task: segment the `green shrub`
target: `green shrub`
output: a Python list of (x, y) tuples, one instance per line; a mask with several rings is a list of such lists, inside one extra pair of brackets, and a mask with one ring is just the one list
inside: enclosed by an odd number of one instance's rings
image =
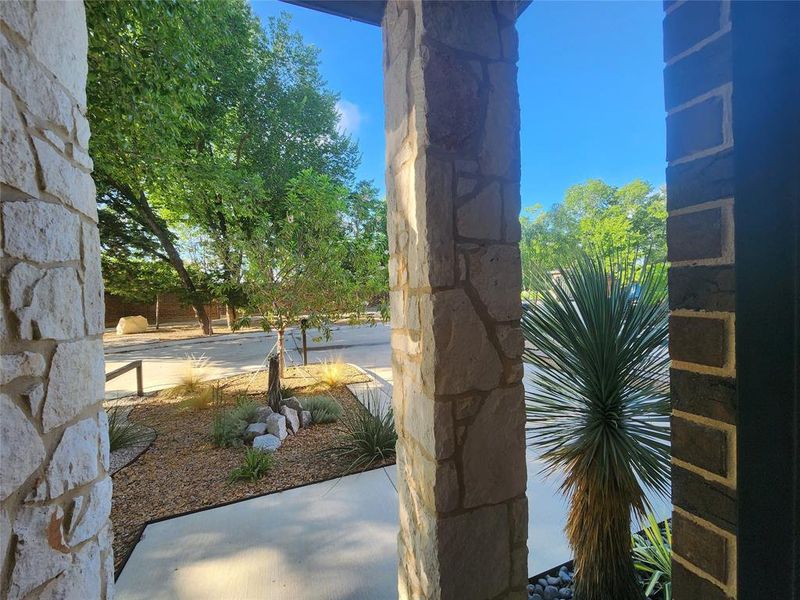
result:
[(245, 453), (243, 464), (231, 472), (228, 479), (232, 483), (239, 481), (246, 481), (255, 482), (266, 474), (273, 467), (273, 459), (272, 455), (249, 447)]
[(236, 401), (236, 406), (232, 409), (233, 417), (249, 424), (255, 422), (257, 419), (257, 414), (259, 406), (255, 401), (245, 396), (240, 396)]
[(280, 394), (282, 399), (290, 398), (294, 395), (294, 391), (293, 388), (287, 386), (281, 385), (279, 388)]
[(343, 434), (338, 438), (337, 445), (326, 451), (340, 458), (351, 462), (345, 471), (363, 470), (380, 460), (394, 458), (397, 438), (392, 409), (382, 409), (374, 395), (368, 395), (366, 404), (366, 408), (345, 413), (341, 419)]
[(211, 429), (211, 438), (213, 443), (218, 447), (237, 447), (243, 445), (242, 436), (247, 426), (247, 422), (239, 418), (235, 413), (235, 409), (224, 412), (220, 412), (214, 416)]
[(642, 577), (645, 588), (645, 596), (650, 597), (655, 593), (661, 592), (663, 600), (671, 600), (672, 535), (669, 521), (665, 520), (662, 526), (657, 522), (653, 514), (647, 514), (648, 524), (641, 534), (632, 534), (632, 553), (635, 567)]
[(118, 408), (113, 408), (108, 413), (108, 419), (110, 451), (114, 451), (146, 443), (152, 438), (153, 432), (149, 429), (130, 421), (121, 415)]
[(332, 423), (338, 420), (342, 413), (341, 405), (332, 398), (318, 396), (316, 397), (303, 398), (302, 403), (303, 408), (311, 413), (312, 419), (312, 423)]

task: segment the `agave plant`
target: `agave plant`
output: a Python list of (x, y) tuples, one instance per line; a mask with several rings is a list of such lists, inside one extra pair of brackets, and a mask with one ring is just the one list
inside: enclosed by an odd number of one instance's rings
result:
[(642, 575), (645, 585), (645, 594), (649, 597), (655, 593), (661, 593), (662, 600), (672, 600), (671, 581), (672, 536), (669, 521), (665, 520), (661, 526), (651, 512), (647, 517), (648, 523), (641, 533), (633, 534), (632, 539), (632, 551), (635, 567)]
[(669, 396), (667, 372), (668, 309), (662, 267), (633, 256), (622, 265), (612, 265), (607, 258), (582, 255), (555, 277), (540, 273), (537, 288), (544, 291), (536, 302), (524, 305), (522, 328), (527, 341), (524, 359), (534, 365), (534, 375), (525, 397), (530, 444), (540, 450), (547, 474), (565, 473), (561, 491), (571, 499), (566, 532), (576, 560), (575, 597), (581, 600), (630, 600), (644, 597), (631, 557), (630, 516), (642, 517), (648, 511), (647, 488), (667, 495), (669, 476)]

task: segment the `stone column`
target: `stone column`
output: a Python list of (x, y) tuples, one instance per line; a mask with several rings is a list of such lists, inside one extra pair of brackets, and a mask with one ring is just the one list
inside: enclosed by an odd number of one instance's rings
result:
[(515, 2), (441, 2), (389, 0), (383, 22), (390, 254), (390, 283), (395, 413), (399, 436), (398, 449), (400, 512), (399, 556), (399, 594), (401, 598), (524, 598), (527, 575), (527, 517), (524, 412), (521, 354), (524, 342), (519, 328), (521, 275), (519, 253), (519, 107), (516, 83), (517, 38)]
[(1, 361), (0, 370), (0, 555), (2, 559), (0, 598), (107, 598), (114, 580), (110, 524), (111, 480), (107, 473), (109, 453), (106, 417), (100, 406), (105, 384), (102, 346), (103, 298), (95, 193), (88, 150), (89, 128), (86, 116), (87, 35), (83, 2), (39, 2), (1, 2), (0, 59), (2, 63), (2, 133), (0, 137), (0, 184), (2, 227), (0, 318)]

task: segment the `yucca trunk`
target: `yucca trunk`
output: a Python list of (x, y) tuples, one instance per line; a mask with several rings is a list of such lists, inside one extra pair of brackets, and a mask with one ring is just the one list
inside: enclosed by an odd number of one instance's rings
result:
[(578, 481), (571, 501), (566, 530), (568, 539), (574, 553), (575, 573), (574, 600), (642, 600), (644, 596), (642, 587), (636, 575), (631, 553), (630, 510), (632, 502), (617, 490), (611, 489), (612, 485), (607, 485), (606, 489)]

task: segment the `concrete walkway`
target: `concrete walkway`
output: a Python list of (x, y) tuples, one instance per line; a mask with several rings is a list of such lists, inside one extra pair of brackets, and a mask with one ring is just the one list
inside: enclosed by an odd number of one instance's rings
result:
[(393, 483), (395, 468), (391, 467), (285, 491), (149, 525), (116, 583), (116, 600), (286, 600), (290, 599), (343, 600), (376, 600), (396, 598), (397, 580), (396, 544), (398, 502)]

